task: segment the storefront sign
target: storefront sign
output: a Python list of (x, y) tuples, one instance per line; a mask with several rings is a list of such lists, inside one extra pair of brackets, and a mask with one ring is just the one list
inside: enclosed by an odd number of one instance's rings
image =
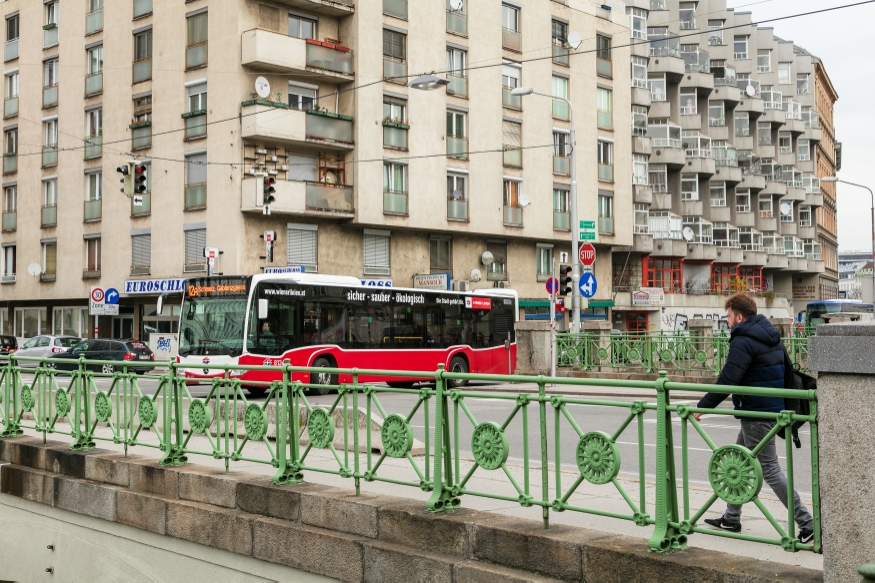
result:
[(643, 288), (638, 291), (632, 292), (632, 306), (662, 306), (664, 303), (664, 289), (660, 288)]
[(156, 295), (168, 292), (182, 292), (184, 289), (184, 284), (185, 280), (181, 278), (172, 278), (168, 279), (126, 280), (124, 287), (124, 293), (127, 295)]
[(304, 266), (287, 266), (283, 267), (267, 267), (263, 270), (265, 274), (277, 274), (300, 273), (304, 273)]
[(393, 287), (393, 281), (390, 279), (362, 279), (361, 281), (362, 285), (370, 287)]
[(413, 287), (419, 289), (450, 290), (450, 273), (439, 273), (437, 274), (429, 274), (415, 275), (413, 278)]
[(816, 300), (816, 286), (793, 285), (792, 290), (793, 300)]
[(491, 310), (491, 299), (487, 298), (465, 297), (466, 308), (477, 310)]

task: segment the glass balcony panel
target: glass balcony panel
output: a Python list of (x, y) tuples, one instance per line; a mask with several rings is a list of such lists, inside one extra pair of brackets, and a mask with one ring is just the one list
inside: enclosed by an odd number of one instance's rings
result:
[(388, 15), (403, 19), (408, 19), (408, 0), (383, 0), (383, 12)]
[(185, 118), (185, 139), (188, 140), (206, 136), (207, 130), (207, 116), (205, 114)]
[(58, 85), (53, 85), (55, 86), (45, 87), (43, 91), (43, 107), (45, 108), (57, 105), (58, 101)]
[(56, 25), (55, 27), (48, 29), (44, 29), (44, 47), (51, 47), (57, 45), (59, 36), (58, 33), (59, 29)]
[(502, 28), (502, 44), (503, 48), (521, 53), (521, 34), (518, 32)]
[(604, 129), (612, 129), (612, 112), (598, 111), (597, 114), (597, 124), (599, 128)]
[(203, 208), (206, 206), (206, 184), (201, 184), (197, 185), (185, 186), (185, 210)]
[(447, 89), (448, 94), (453, 95), (462, 96), (464, 97), (468, 95), (467, 90), (467, 80), (465, 77), (449, 74), (448, 73), (447, 78), (449, 82)]
[(598, 222), (598, 228), (600, 233), (609, 234), (614, 234), (614, 221), (612, 217), (599, 217)]
[(447, 215), (448, 219), (464, 220), (468, 221), (468, 202), (463, 200), (456, 200), (448, 199), (447, 206)]
[(208, 45), (206, 42), (195, 46), (187, 47), (186, 52), (186, 68), (189, 69), (206, 64), (207, 60), (207, 55)]
[(353, 75), (353, 56), (351, 52), (309, 43), (306, 46), (307, 50), (306, 61), (307, 66), (349, 75)]
[(13, 153), (14, 154), (4, 154), (4, 160), (3, 170), (4, 174), (17, 172), (17, 154)]
[(133, 14), (134, 18), (136, 18), (148, 14), (152, 12), (152, 0), (134, 0), (133, 7)]
[(56, 147), (44, 147), (42, 150), (42, 167), (48, 167), (57, 165), (58, 161), (58, 152)]
[(102, 72), (86, 76), (85, 83), (85, 92), (86, 96), (97, 94), (103, 91), (103, 83)]
[(666, 5), (666, 0), (650, 0), (650, 10), (653, 11), (667, 10)]
[(570, 214), (565, 212), (561, 212), (553, 211), (553, 228), (560, 230), (570, 230)]
[(150, 58), (139, 61), (133, 63), (133, 82), (136, 83), (150, 79), (152, 75), (152, 60)]
[(85, 139), (85, 160), (101, 157), (102, 155), (102, 136), (91, 136), (86, 138)]
[(568, 104), (564, 101), (553, 99), (552, 104), (553, 118), (563, 120), (569, 120), (570, 117)]
[(522, 167), (522, 150), (514, 146), (505, 146), (503, 154), (503, 163), (505, 166)]
[(384, 57), (383, 64), (383, 75), (384, 79), (399, 83), (406, 84), (407, 80), (407, 66), (406, 62), (402, 62), (387, 58)]
[(132, 131), (132, 149), (137, 150), (147, 148), (151, 146), (151, 139), (152, 135), (151, 126), (147, 126), (143, 127), (135, 128)]
[(312, 113), (308, 113), (306, 117), (306, 135), (308, 139), (328, 140), (351, 144), (353, 143), (353, 123), (349, 120), (325, 116)]
[(516, 96), (512, 94), (513, 88), (503, 87), (503, 105), (510, 108), (517, 109), (517, 110), (521, 109), (521, 96)]
[(560, 64), (565, 66), (569, 66), (569, 49), (565, 47), (559, 46), (554, 44), (552, 48), (552, 59), (554, 63)]
[(599, 163), (598, 168), (598, 180), (606, 182), (613, 182), (613, 166)]
[(408, 149), (408, 130), (406, 129), (388, 126), (383, 126), (383, 142), (385, 146), (402, 149)]
[(11, 231), (17, 229), (17, 214), (14, 210), (13, 212), (4, 212), (2, 216), (2, 231)]
[(467, 36), (467, 15), (450, 12), (447, 12), (447, 31), (453, 33), (465, 36)]
[(4, 109), (4, 117), (10, 117), (18, 114), (19, 108), (18, 97), (5, 100)]
[(467, 139), (448, 136), (447, 139), (447, 155), (460, 158), (467, 158), (468, 150), (468, 144)]
[(12, 60), (18, 58), (19, 52), (19, 39), (15, 39), (15, 40), (7, 42), (5, 46), (4, 56), (6, 61)]
[(86, 14), (86, 35), (96, 32), (103, 29), (103, 9)]
[(503, 220), (505, 225), (522, 226), (523, 222), (523, 208), (519, 207), (505, 206), (503, 208)]
[(57, 205), (46, 205), (41, 208), (41, 227), (49, 227), (57, 225)]
[(151, 193), (144, 193), (136, 196), (143, 200), (140, 200), (141, 204), (137, 204), (134, 198), (131, 199), (131, 215), (143, 215), (151, 213)]
[(611, 61), (599, 58), (597, 60), (597, 73), (599, 76), (610, 77), (612, 76), (612, 66)]
[(407, 193), (397, 192), (384, 192), (384, 213), (403, 215), (408, 215), (408, 197)]
[(715, 160), (715, 165), (719, 166), (734, 167), (738, 166), (737, 150), (733, 147), (729, 147), (725, 148), (714, 148), (713, 152)]
[(102, 199), (96, 200), (86, 200), (84, 204), (84, 221), (93, 221), (100, 220), (102, 215)]
[(710, 72), (710, 54), (704, 51), (698, 51), (696, 52), (687, 52), (681, 53), (685, 63), (685, 70), (688, 72), (701, 72), (706, 73)]
[(559, 156), (553, 155), (553, 170), (554, 174), (566, 175), (570, 175), (570, 158), (566, 156)]
[(350, 187), (339, 187), (329, 186), (318, 183), (307, 183), (305, 201), (307, 210), (312, 210), (341, 213), (354, 213), (354, 208), (353, 189)]
[(649, 35), (647, 40), (650, 40), (651, 56), (659, 57), (663, 56), (670, 57), (680, 57), (680, 38), (676, 36)]

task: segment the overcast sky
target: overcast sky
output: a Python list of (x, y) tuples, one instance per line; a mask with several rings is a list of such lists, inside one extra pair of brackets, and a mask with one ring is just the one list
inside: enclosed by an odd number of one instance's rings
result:
[[(874, 51), (872, 24), (875, 20), (875, 3), (815, 15), (799, 17), (762, 25), (773, 27), (776, 36), (796, 43), (821, 58), (839, 96), (835, 111), (835, 133), (843, 148), (841, 179), (875, 188), (875, 68), (872, 64)], [(867, 191), (856, 187), (839, 184), (837, 192), (838, 218), (838, 234), (840, 250), (870, 249), (871, 245), (870, 197)], [(754, 4), (758, 0), (728, 0), (728, 6), (741, 11), (751, 11), (753, 22), (854, 3), (854, 0), (839, 1), (791, 0), (767, 0)]]

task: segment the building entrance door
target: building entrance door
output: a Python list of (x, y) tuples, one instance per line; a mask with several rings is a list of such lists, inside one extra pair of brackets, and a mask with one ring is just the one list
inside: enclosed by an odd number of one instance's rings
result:
[(133, 316), (120, 316), (112, 318), (112, 339), (133, 339), (134, 321)]
[(641, 335), (646, 334), (648, 327), (648, 312), (627, 312), (626, 329), (630, 334), (637, 335)]

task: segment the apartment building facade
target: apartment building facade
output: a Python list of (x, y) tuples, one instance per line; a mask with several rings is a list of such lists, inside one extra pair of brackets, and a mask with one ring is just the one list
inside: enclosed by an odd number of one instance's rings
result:
[(632, 40), (642, 43), (631, 48), (633, 122), (634, 244), (630, 251), (614, 253), (613, 280), (617, 303), (613, 317), (614, 327), (634, 331), (679, 327), (691, 317), (719, 318), (724, 314), (722, 297), (739, 290), (755, 292), (766, 314), (785, 317), (799, 313), (809, 301), (833, 294), (837, 271), (827, 272), (826, 262), (835, 265), (835, 197), (831, 185), (821, 184), (819, 178), (830, 173), (835, 156), (819, 119), (823, 110), (831, 121), (836, 95), (819, 60), (776, 36), (773, 30), (752, 25), (752, 14), (727, 9), (725, 0), (682, 2), (674, 0), (631, 0), (627, 5)]
[[(358, 276), (372, 285), (410, 286), (416, 274), (447, 273), (455, 289), (512, 286), (535, 312), (541, 308), (553, 259), (571, 251), (569, 107), (556, 97), (569, 99), (575, 112), (580, 218), (598, 223), (596, 274), (604, 283), (586, 315), (605, 318), (610, 304), (611, 248), (632, 246), (632, 168), (629, 52), (628, 29), (627, 15), (583, 2), (546, 0), (447, 3), (392, 0), (354, 3), (350, 0), (83, 0), (34, 2), (8, 0), (2, 7), (6, 21), (2, 254), (0, 258), (0, 331), (26, 337), (48, 332), (148, 339), (148, 331), (175, 332), (174, 311), (154, 312), (158, 294), (178, 289), (183, 278), (207, 274), (206, 248), (217, 249), (213, 273), (250, 274), (287, 269)], [(147, 191), (132, 199), (119, 193), (117, 168), (134, 159), (147, 166)], [(120, 291), (119, 314), (95, 319), (87, 314), (90, 290), (96, 286)], [(448, 84), (430, 92), (408, 87), (408, 80), (435, 70)], [(265, 177), (276, 180), (269, 215), (265, 210)], [(511, 90), (526, 85), (545, 95), (513, 96)], [(270, 253), (264, 235), (275, 240)], [(487, 250), (494, 261), (482, 263)]]

